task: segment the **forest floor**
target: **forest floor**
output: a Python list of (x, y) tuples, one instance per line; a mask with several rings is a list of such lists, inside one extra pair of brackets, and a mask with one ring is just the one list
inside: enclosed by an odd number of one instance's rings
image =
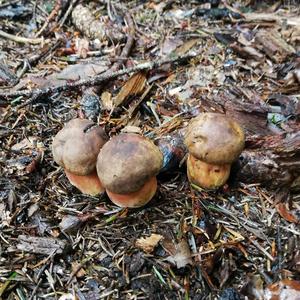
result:
[[(256, 149), (265, 159), (251, 168), (251, 175), (237, 177), (215, 192), (192, 188), (187, 178), (184, 158), (158, 175), (158, 190), (153, 200), (145, 207), (137, 209), (122, 209), (113, 205), (105, 194), (95, 197), (84, 195), (69, 183), (62, 169), (53, 161), (51, 146), (53, 138), (68, 120), (77, 117), (86, 117), (105, 127), (107, 134), (112, 136), (125, 130), (141, 133), (156, 141), (184, 131), (190, 119), (204, 111), (220, 111), (233, 117), (244, 126), (250, 151), (250, 143), (267, 137), (297, 134), (299, 144), (300, 92), (300, 10), (298, 1), (149, 1), (66, 1), (38, 1), (0, 0), (0, 285), (0, 299), (7, 300), (39, 299), (82, 300), (111, 299), (208, 299), (234, 300), (243, 299), (300, 299), (300, 158), (299, 148), (279, 150), (294, 158), (281, 168), (275, 163), (269, 174), (258, 175), (255, 170), (268, 164), (275, 156), (266, 150), (263, 143)], [(176, 148), (173, 154), (172, 159), (176, 160)]]

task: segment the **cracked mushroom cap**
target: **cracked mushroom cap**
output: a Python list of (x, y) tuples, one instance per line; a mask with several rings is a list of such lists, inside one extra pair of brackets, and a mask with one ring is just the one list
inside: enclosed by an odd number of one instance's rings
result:
[(126, 133), (114, 137), (103, 146), (98, 156), (97, 163), (97, 173), (104, 187), (111, 192), (119, 194), (126, 194), (135, 192), (142, 188), (146, 181), (157, 174), (162, 166), (163, 157), (162, 154), (156, 145), (150, 140), (138, 134)]
[(191, 155), (198, 159), (211, 164), (229, 164), (236, 160), (244, 148), (245, 140), (245, 136), (243, 130), (238, 123), (237, 123), (223, 114), (215, 113), (201, 113), (200, 115), (190, 121), (185, 138), (185, 143)]
[(61, 166), (66, 170), (76, 175), (81, 175), (81, 176), (89, 174), (95, 170), (97, 158), (100, 150), (107, 140), (107, 137), (103, 129), (96, 124), (89, 120), (76, 118), (66, 123), (63, 129), (58, 132), (53, 141), (52, 147), (53, 157), (56, 163)]

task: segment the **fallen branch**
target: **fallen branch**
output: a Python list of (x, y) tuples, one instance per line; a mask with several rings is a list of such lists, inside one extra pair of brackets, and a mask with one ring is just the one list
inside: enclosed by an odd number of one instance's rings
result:
[(104, 82), (105, 81), (113, 79), (123, 75), (132, 73), (137, 72), (143, 70), (151, 70), (159, 67), (167, 63), (172, 63), (170, 64), (178, 63), (182, 63), (199, 55), (199, 53), (195, 53), (193, 54), (189, 54), (178, 57), (170, 57), (156, 61), (147, 62), (139, 64), (131, 68), (123, 69), (115, 72), (111, 72), (103, 74), (100, 74), (90, 79), (80, 80), (73, 82), (53, 87), (49, 87), (40, 89), (15, 91), (15, 92), (0, 93), (0, 99), (7, 100), (11, 98), (22, 96), (27, 97), (34, 97), (33, 100), (38, 98), (42, 96), (48, 95), (59, 92), (70, 90), (84, 86), (94, 86)]
[(19, 43), (32, 44), (40, 44), (44, 42), (44, 39), (42, 38), (27, 38), (13, 35), (5, 32), (1, 30), (0, 31), (0, 37), (14, 41)]

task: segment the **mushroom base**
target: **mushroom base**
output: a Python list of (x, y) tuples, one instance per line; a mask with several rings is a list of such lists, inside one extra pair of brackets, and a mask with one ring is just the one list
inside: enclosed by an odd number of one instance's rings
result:
[(108, 190), (106, 190), (108, 196), (113, 203), (121, 207), (125, 207), (134, 208), (141, 207), (145, 205), (152, 199), (156, 192), (157, 188), (157, 182), (156, 177), (152, 177), (147, 181), (141, 189), (135, 192), (130, 193), (126, 194), (117, 194), (112, 192)]
[(70, 172), (65, 170), (66, 177), (69, 179), (70, 183), (78, 189), (83, 193), (88, 195), (95, 196), (103, 192), (104, 192), (105, 189), (104, 189), (100, 180), (98, 177), (97, 172), (95, 171), (87, 175), (79, 176), (81, 175), (76, 175)]
[(209, 164), (197, 159), (189, 153), (187, 161), (187, 173), (189, 181), (194, 184), (205, 189), (215, 189), (225, 184), (230, 174), (231, 165), (227, 164), (221, 165)]

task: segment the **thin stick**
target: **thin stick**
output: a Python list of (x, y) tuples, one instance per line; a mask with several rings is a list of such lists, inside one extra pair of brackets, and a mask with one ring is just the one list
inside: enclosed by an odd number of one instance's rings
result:
[(165, 58), (157, 61), (153, 61), (142, 63), (130, 68), (124, 69), (114, 72), (105, 72), (104, 74), (100, 74), (90, 79), (83, 79), (76, 82), (71, 82), (66, 84), (58, 85), (58, 86), (32, 90), (24, 90), (4, 93), (0, 93), (0, 99), (7, 100), (10, 98), (21, 96), (28, 97), (33, 97), (36, 99), (41, 96), (48, 95), (59, 92), (70, 90), (84, 86), (93, 86), (101, 84), (105, 81), (113, 79), (123, 75), (132, 73), (144, 70), (151, 70), (161, 66), (162, 65), (168, 63), (174, 64), (175, 63), (181, 63), (185, 61), (195, 57), (199, 55), (199, 53), (195, 53), (193, 54), (188, 54), (178, 57), (179, 56)]
[(71, 13), (73, 9), (75, 4), (76, 4), (77, 0), (72, 0), (65, 14), (61, 19), (59, 22), (59, 27), (57, 28), (62, 28), (62, 27), (64, 24), (66, 20), (69, 16)]
[(0, 37), (1, 37), (20, 43), (38, 44), (40, 44), (44, 42), (44, 39), (42, 38), (27, 38), (13, 35), (5, 32), (1, 30), (0, 31)]

